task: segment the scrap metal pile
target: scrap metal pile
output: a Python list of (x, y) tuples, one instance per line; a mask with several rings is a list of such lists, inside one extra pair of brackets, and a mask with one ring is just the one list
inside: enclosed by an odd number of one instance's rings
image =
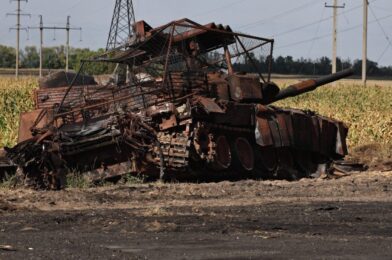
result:
[[(37, 111), (21, 115), (20, 142), (15, 148), (6, 149), (8, 158), (18, 166), (18, 175), (27, 183), (35, 187), (56, 189), (65, 187), (65, 175), (71, 171), (85, 174), (95, 180), (106, 179), (130, 173), (159, 175), (162, 179), (179, 174), (227, 172), (236, 172), (243, 175), (264, 178), (291, 178), (306, 177), (317, 171), (322, 165), (327, 167), (333, 160), (344, 158), (347, 153), (346, 138), (348, 130), (344, 123), (311, 112), (277, 107), (270, 105), (277, 101), (313, 90), (320, 86), (351, 75), (352, 69), (315, 80), (304, 81), (281, 90), (271, 81), (273, 40), (233, 32), (230, 27), (211, 23), (204, 26), (184, 18), (154, 29), (142, 20), (134, 25), (136, 33), (126, 45), (82, 63), (82, 67), (74, 81), (82, 76), (84, 64), (101, 62), (118, 64), (117, 75), (112, 82), (105, 85), (76, 85), (38, 89), (35, 94)], [(248, 64), (257, 73), (249, 74), (239, 71), (241, 64)], [(260, 63), (256, 58), (265, 61)]]

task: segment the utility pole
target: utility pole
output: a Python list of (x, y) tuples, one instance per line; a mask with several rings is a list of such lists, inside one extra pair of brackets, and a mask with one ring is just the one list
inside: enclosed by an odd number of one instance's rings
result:
[(44, 31), (43, 23), (43, 19), (42, 15), (39, 15), (40, 19), (40, 24), (39, 28), (40, 32), (40, 58), (39, 73), (39, 77), (42, 78), (43, 76), (42, 70), (43, 68), (43, 29)]
[(332, 73), (336, 73), (337, 71), (337, 38), (338, 22), (337, 20), (338, 16), (338, 12), (337, 12), (339, 8), (345, 8), (345, 4), (339, 6), (338, 4), (338, 0), (334, 0), (334, 1), (333, 5), (329, 5), (326, 3), (325, 2), (325, 7), (328, 8), (333, 8), (333, 41), (332, 45), (333, 45), (332, 64)]
[(368, 31), (368, 7), (369, 3), (368, 0), (363, 0), (363, 48), (362, 53), (363, 51), (362, 60), (362, 81), (364, 85), (365, 86), (366, 86), (367, 80), (367, 41), (368, 35), (367, 37)]
[(66, 33), (67, 34), (66, 37), (66, 72), (68, 72), (69, 68), (69, 56), (70, 40), (70, 16), (67, 16)]
[(17, 79), (19, 75), (19, 62), (20, 54), (19, 56), (20, 46), (20, 31), (23, 30), (27, 31), (27, 28), (22, 28), (21, 25), (21, 16), (27, 16), (31, 17), (31, 15), (29, 14), (22, 13), (21, 6), (21, 2), (26, 2), (27, 4), (27, 0), (10, 0), (12, 1), (16, 1), (17, 3), (17, 8), (15, 13), (7, 13), (7, 16), (13, 15), (11, 16), (16, 16), (17, 20), (16, 26), (9, 29), (12, 30), (16, 30), (16, 58), (15, 75)]
[(44, 26), (43, 22), (43, 18), (42, 15), (39, 15), (40, 19), (40, 23), (39, 27), (29, 27), (29, 29), (39, 29), (40, 31), (40, 77), (42, 77), (43, 59), (43, 40), (44, 30), (66, 30), (66, 51), (65, 49), (66, 55), (66, 67), (65, 69), (67, 73), (69, 69), (69, 62), (70, 36), (70, 32), (71, 30), (75, 30), (82, 31), (82, 27), (71, 27), (70, 24), (70, 16), (67, 16), (67, 22), (65, 27), (49, 26)]

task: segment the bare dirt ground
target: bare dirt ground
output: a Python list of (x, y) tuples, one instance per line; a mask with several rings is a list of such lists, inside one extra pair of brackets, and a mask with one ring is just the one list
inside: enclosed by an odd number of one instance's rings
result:
[(73, 189), (57, 192), (43, 192), (28, 190), (0, 190), (0, 259), (178, 259), (239, 259), (280, 258), (301, 259), (305, 258), (320, 259), (330, 258), (337, 259), (392, 259), (392, 172), (365, 172), (334, 180), (308, 179), (296, 182), (276, 181), (248, 181), (193, 184), (163, 184), (159, 183), (95, 188), (91, 189)]

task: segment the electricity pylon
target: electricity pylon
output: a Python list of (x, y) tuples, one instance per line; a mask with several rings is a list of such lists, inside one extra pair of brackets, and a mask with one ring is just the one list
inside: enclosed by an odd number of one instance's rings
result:
[(133, 34), (133, 28), (132, 26), (135, 22), (135, 18), (133, 4), (132, 0), (116, 0), (109, 34), (107, 44), (106, 50), (114, 49), (120, 46), (126, 42)]

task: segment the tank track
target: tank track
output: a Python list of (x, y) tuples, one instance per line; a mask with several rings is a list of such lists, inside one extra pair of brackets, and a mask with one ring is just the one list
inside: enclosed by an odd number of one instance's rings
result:
[[(293, 147), (288, 147), (282, 148), (272, 147), (264, 148), (256, 144), (254, 137), (254, 129), (242, 127), (233, 127), (225, 125), (206, 122), (202, 122), (202, 125), (206, 128), (210, 129), (211, 133), (216, 137), (223, 135), (227, 137), (231, 146), (232, 154), (232, 164), (230, 170), (239, 172), (241, 174), (250, 174), (250, 176), (261, 178), (284, 179), (296, 179), (304, 177), (309, 177), (317, 172), (320, 174), (319, 169), (326, 169), (329, 163), (333, 161), (331, 158), (322, 158), (317, 154), (311, 154), (311, 152), (298, 150)], [(236, 138), (243, 138), (247, 139), (253, 150), (254, 162), (254, 169), (250, 171), (249, 170), (245, 170), (239, 165), (238, 160), (239, 152), (233, 147), (233, 143)]]
[[(189, 164), (189, 159), (191, 143), (191, 138), (188, 132), (176, 133), (170, 133), (160, 132), (158, 135), (158, 140), (161, 146), (162, 151), (165, 164), (165, 168), (175, 169), (179, 170), (186, 169)], [(154, 158), (157, 164), (160, 165), (160, 154), (158, 150), (153, 153), (155, 154)]]

